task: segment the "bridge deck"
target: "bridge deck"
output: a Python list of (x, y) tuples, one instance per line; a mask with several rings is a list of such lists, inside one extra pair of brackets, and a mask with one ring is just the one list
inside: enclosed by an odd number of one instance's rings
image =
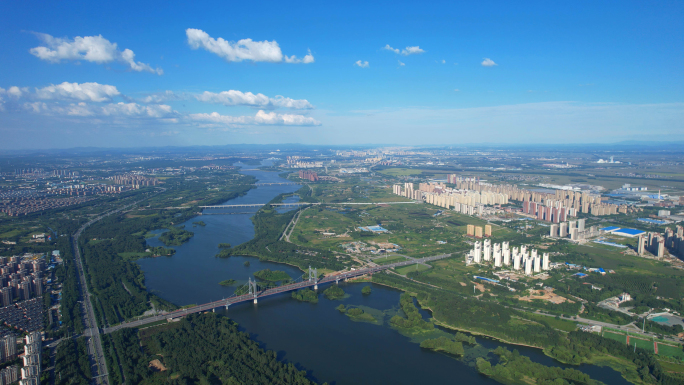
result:
[(376, 273), (390, 268), (409, 265), (417, 263), (423, 263), (450, 257), (450, 254), (441, 255), (406, 261), (363, 269), (355, 270), (325, 277), (317, 281), (304, 281), (288, 285), (281, 286), (260, 291), (256, 295), (252, 294), (246, 294), (204, 304), (159, 315), (124, 323), (104, 329), (104, 333), (108, 334), (123, 328), (136, 328), (151, 323), (184, 316), (190, 314), (206, 311), (235, 304), (265, 297), (308, 287), (337, 281), (364, 275)]

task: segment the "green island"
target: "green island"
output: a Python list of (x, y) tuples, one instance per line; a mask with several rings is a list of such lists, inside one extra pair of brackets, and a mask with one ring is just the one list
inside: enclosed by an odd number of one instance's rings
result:
[(480, 357), (477, 358), (476, 367), (479, 372), (496, 380), (502, 383), (509, 384), (536, 384), (540, 385), (571, 384), (577, 384), (598, 385), (602, 384), (601, 382), (591, 379), (590, 376), (578, 370), (570, 368), (565, 369), (557, 367), (552, 367), (533, 362), (527, 357), (519, 354), (517, 350), (511, 351), (503, 347), (499, 347), (493, 351), (499, 358), (498, 363), (492, 367), (491, 362), (484, 358)]
[(413, 302), (413, 297), (407, 293), (403, 293), (400, 298), (400, 307), (402, 311), (406, 316), (406, 318), (399, 315), (393, 316), (390, 320), (390, 325), (398, 329), (414, 332), (434, 331), (435, 327), (433, 323), (425, 321), (420, 314)]
[(249, 261), (246, 261), (242, 264), (246, 267), (249, 267), (251, 265)]
[(464, 352), (463, 344), (459, 341), (455, 341), (444, 336), (433, 339), (426, 339), (420, 343), (420, 347), (426, 349), (443, 352), (453, 355), (458, 356), (462, 356)]
[(299, 301), (303, 302), (318, 303), (318, 293), (312, 289), (307, 288), (299, 290), (292, 292), (291, 297)]
[(176, 250), (172, 248), (167, 248), (160, 246), (156, 247), (152, 247), (149, 249), (152, 256), (171, 256), (175, 254)]
[(219, 282), (219, 285), (224, 286), (233, 286), (235, 285), (237, 281), (233, 279), (227, 279), (229, 280), (224, 280)]
[(183, 229), (175, 227), (169, 227), (167, 231), (163, 233), (159, 236), (159, 240), (167, 246), (179, 246), (188, 241), (194, 236), (193, 232)]
[(336, 285), (332, 285), (323, 292), (324, 295), (330, 300), (343, 299), (346, 295), (346, 294), (343, 289)]
[(231, 257), (232, 253), (230, 248), (223, 248), (214, 256), (217, 258), (227, 258)]
[(201, 226), (203, 227), (206, 226), (206, 223), (203, 221), (196, 221), (191, 223), (194, 225)]
[(336, 309), (347, 316), (353, 321), (366, 322), (378, 324), (380, 322), (370, 314), (366, 312), (362, 309), (357, 307), (345, 307), (345, 305), (341, 304)]
[(288, 281), (292, 279), (288, 274), (283, 271), (277, 270), (264, 269), (253, 273), (254, 276), (259, 279), (265, 281), (273, 282), (284, 281)]
[(218, 246), (218, 248), (222, 249), (231, 248), (231, 244), (229, 243), (219, 243)]
[(364, 286), (364, 287), (361, 292), (362, 292), (363, 295), (370, 295), (372, 291), (371, 286)]
[[(305, 371), (297, 369), (292, 363), (284, 363), (278, 359), (275, 352), (262, 349), (248, 334), (238, 330), (238, 325), (225, 317), (210, 313), (190, 315), (177, 322), (164, 324), (140, 330), (132, 329), (124, 329), (111, 334), (103, 335), (103, 348), (110, 353), (107, 357), (108, 367), (113, 368), (109, 374), (112, 383), (151, 384), (171, 383), (176, 384), (208, 384), (212, 383), (237, 384), (271, 383), (301, 385), (310, 385), (315, 383), (308, 379)], [(159, 363), (153, 366), (151, 362)]]

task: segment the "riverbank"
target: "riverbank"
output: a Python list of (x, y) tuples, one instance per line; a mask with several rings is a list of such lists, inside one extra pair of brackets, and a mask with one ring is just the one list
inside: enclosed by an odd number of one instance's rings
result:
[[(635, 364), (623, 358), (618, 357), (597, 352), (593, 352), (591, 358), (583, 357), (581, 362), (572, 362), (563, 360), (551, 353), (548, 347), (522, 343), (505, 339), (495, 335), (480, 331), (474, 330), (460, 326), (454, 326), (438, 319), (434, 315), (435, 311), (420, 298), (416, 297), (420, 308), (426, 311), (429, 311), (432, 318), (438, 326), (451, 330), (465, 332), (470, 334), (489, 338), (496, 341), (510, 345), (519, 346), (540, 350), (546, 356), (562, 364), (578, 367), (584, 364), (611, 368), (620, 374), (622, 378), (632, 383), (640, 385), (644, 385), (648, 384), (640, 376)], [(417, 293), (401, 286), (384, 283), (372, 282), (374, 283), (416, 295)]]

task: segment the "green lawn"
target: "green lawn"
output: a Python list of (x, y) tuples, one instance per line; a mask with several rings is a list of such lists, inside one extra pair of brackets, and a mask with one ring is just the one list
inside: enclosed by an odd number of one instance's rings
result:
[(611, 339), (618, 341), (622, 343), (626, 343), (626, 337), (624, 334), (620, 334), (609, 332), (604, 332), (603, 335), (603, 337)]
[(684, 351), (680, 345), (680, 347), (676, 347), (659, 343), (658, 346), (658, 354), (661, 355), (666, 356), (673, 357), (684, 360)]
[(405, 275), (411, 272), (418, 271), (423, 271), (429, 269), (427, 266), (420, 264), (412, 264), (414, 265), (409, 265), (396, 268), (395, 271), (401, 275)]
[(382, 170), (378, 172), (385, 175), (394, 176), (404, 176), (417, 175), (422, 173), (421, 170), (414, 169), (400, 168), (390, 168), (383, 170)]
[(547, 316), (529, 313), (524, 316), (531, 320), (544, 321), (552, 327), (556, 329), (564, 331), (569, 332), (573, 331), (577, 329), (577, 323), (575, 322), (562, 319), (557, 319), (553, 317), (549, 317)]
[(634, 337), (630, 337), (630, 341), (629, 342), (630, 346), (634, 346), (636, 342), (636, 347), (642, 348), (648, 351), (653, 352), (654, 352), (654, 344), (652, 340), (647, 340), (641, 339)]
[(380, 258), (373, 259), (373, 262), (379, 265), (384, 265), (393, 263), (398, 262), (402, 262), (408, 260), (405, 257), (396, 255), (388, 255), (388, 256)]

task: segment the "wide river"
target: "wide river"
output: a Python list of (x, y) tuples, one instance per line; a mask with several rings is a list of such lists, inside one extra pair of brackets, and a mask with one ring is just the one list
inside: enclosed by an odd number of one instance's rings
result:
[[(465, 359), (455, 359), (446, 355), (421, 349), (419, 344), (388, 326), (389, 319), (398, 309), (400, 291), (372, 284), (372, 295), (363, 296), (360, 289), (369, 283), (339, 283), (349, 296), (343, 300), (329, 301), (322, 294), (317, 304), (299, 302), (291, 298), (289, 293), (260, 299), (258, 305), (247, 303), (231, 306), (228, 311), (222, 310), (265, 348), (276, 351), (280, 358), (308, 371), (312, 379), (333, 384), (493, 384), (498, 383), (479, 374), (474, 367), (474, 359), (499, 346), (516, 349), (536, 362), (548, 365), (567, 367), (544, 355), (541, 350), (504, 344), (486, 338), (476, 337), (480, 347), (467, 349)], [(301, 270), (288, 265), (260, 261), (256, 258), (234, 256), (226, 259), (214, 258), (219, 251), (218, 244), (224, 242), (237, 245), (253, 238), (254, 228), (250, 218), (256, 210), (243, 208), (210, 212), (234, 212), (240, 214), (226, 215), (206, 215), (186, 221), (185, 226), (196, 234), (189, 242), (176, 248), (175, 256), (145, 259), (138, 261), (144, 272), (148, 289), (165, 299), (179, 305), (198, 304), (220, 299), (231, 295), (235, 287), (225, 287), (218, 284), (221, 280), (234, 279), (241, 285), (256, 271), (267, 268), (285, 271), (294, 279), (302, 274)], [(225, 204), (266, 203), (279, 194), (293, 192), (301, 187), (293, 185), (272, 185), (259, 187)], [(377, 315), (384, 314), (384, 325), (379, 325), (353, 321), (335, 309), (340, 304), (362, 306)], [(607, 384), (629, 384), (615, 371), (606, 367), (583, 365), (576, 368)], [(262, 183), (287, 182), (276, 173), (255, 170), (253, 165), (235, 164), (242, 167), (242, 173), (256, 177)], [(147, 243), (154, 246), (161, 245), (157, 238), (150, 238)], [(191, 222), (204, 221), (207, 226), (194, 226)]]

